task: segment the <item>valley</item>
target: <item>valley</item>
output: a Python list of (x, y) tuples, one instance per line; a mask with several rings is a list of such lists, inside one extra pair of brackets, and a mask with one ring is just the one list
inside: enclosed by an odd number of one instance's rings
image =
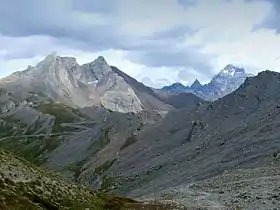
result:
[[(214, 89), (207, 93), (204, 85), (203, 96), (199, 95), (199, 80), (193, 86), (198, 92), (178, 92), (154, 89), (144, 85), (115, 67), (110, 66), (102, 56), (87, 64), (79, 65), (75, 58), (61, 57), (52, 53), (35, 66), (1, 79), (0, 106), (1, 192), (0, 207), (4, 209), (16, 209), (25, 205), (35, 209), (39, 207), (43, 209), (99, 209), (261, 209), (276, 209), (280, 206), (279, 179), (280, 134), (278, 128), (280, 124), (280, 74), (272, 71), (264, 71), (255, 76), (247, 77), (244, 70), (229, 65), (213, 79), (211, 84), (218, 81), (223, 85), (224, 93), (216, 88), (218, 95), (214, 95)], [(66, 193), (64, 189), (71, 189), (69, 198), (63, 197)], [(225, 75), (225, 70), (238, 77)], [(60, 200), (56, 199), (55, 193), (59, 193)]]

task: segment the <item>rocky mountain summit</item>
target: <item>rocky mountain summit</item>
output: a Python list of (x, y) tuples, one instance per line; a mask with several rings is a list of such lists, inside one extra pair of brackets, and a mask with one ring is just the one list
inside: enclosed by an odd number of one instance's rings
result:
[(232, 92), (238, 88), (241, 84), (243, 84), (246, 78), (254, 75), (249, 74), (246, 74), (244, 68), (240, 68), (235, 66), (231, 64), (229, 64), (216, 75), (213, 78), (208, 84), (203, 85), (196, 79), (191, 86), (185, 86), (179, 83), (175, 83), (169, 86), (166, 86), (162, 88), (162, 90), (174, 93), (192, 93), (200, 97), (205, 100), (212, 101), (216, 100)]
[[(4, 87), (6, 89), (18, 98), (25, 100), (31, 97), (36, 97), (40, 101), (45, 101), (46, 97), (55, 102), (59, 102), (74, 107), (101, 106), (113, 111), (124, 112), (122, 113), (132, 112), (136, 113), (148, 108), (152, 108), (155, 110), (165, 111), (172, 108), (152, 95), (148, 95), (149, 99), (142, 101), (144, 97), (140, 97), (135, 93), (135, 89), (128, 84), (116, 68), (109, 66), (103, 57), (99, 57), (92, 62), (83, 65), (79, 65), (76, 61), (76, 59), (71, 57), (61, 57), (56, 55), (56, 53), (52, 53), (34, 67), (30, 66), (24, 71), (17, 72), (7, 77), (0, 80), (0, 87)], [(155, 107), (146, 107), (145, 104), (147, 100), (154, 99), (158, 103), (154, 103)]]

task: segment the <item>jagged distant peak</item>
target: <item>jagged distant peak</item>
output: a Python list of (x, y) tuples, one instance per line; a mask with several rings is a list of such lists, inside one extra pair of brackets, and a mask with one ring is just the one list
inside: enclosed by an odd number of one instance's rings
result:
[(176, 87), (180, 87), (185, 86), (183, 84), (179, 82), (174, 82), (176, 83), (171, 84), (171, 86)]
[[(35, 68), (30, 68), (30, 71), (41, 71), (39, 70), (46, 72), (46, 71), (54, 68), (54, 66), (63, 66), (67, 69), (69, 69), (73, 67), (74, 66), (78, 66), (78, 64), (75, 57), (65, 56), (60, 56), (55, 52), (53, 52), (48, 55), (41, 61), (37, 64)], [(64, 69), (63, 67), (62, 69)]]
[(236, 67), (236, 66), (232, 64), (228, 64), (223, 68), (226, 69), (235, 69)]
[(57, 62), (62, 62), (73, 63), (77, 63), (77, 61), (75, 57), (71, 56), (66, 56), (58, 55), (57, 52), (53, 51), (55, 52), (50, 53), (45, 59), (46, 60), (51, 59), (56, 61)]
[(95, 60), (98, 61), (106, 62), (105, 58), (102, 56), (97, 56), (99, 57)]
[(192, 89), (196, 91), (197, 91), (201, 88), (203, 87), (201, 83), (200, 83), (198, 79), (196, 79), (190, 87)]
[(221, 75), (221, 74), (223, 75), (234, 76), (236, 72), (240, 72), (245, 74), (245, 71), (243, 67), (241, 67), (231, 64), (227, 64), (220, 72), (219, 74)]
[(192, 83), (191, 87), (195, 86), (199, 86), (197, 85), (201, 86), (201, 84), (198, 79), (194, 79), (196, 80)]
[(43, 62), (48, 62), (55, 61), (57, 57), (57, 52), (54, 51), (52, 52), (45, 57), (39, 64)]
[(172, 85), (165, 86), (162, 88), (167, 90), (170, 89), (182, 89), (183, 87), (183, 89), (187, 87), (183, 85), (183, 84), (179, 82), (175, 82), (175, 83), (170, 84)]
[(94, 65), (94, 64), (103, 65), (108, 65), (107, 61), (106, 60), (103, 56), (98, 56), (96, 59), (89, 63), (89, 64)]
[(47, 55), (47, 59), (49, 57), (56, 58), (58, 55), (56, 51), (52, 51), (51, 53)]
[(243, 67), (236, 65), (232, 64), (228, 64), (223, 68), (228, 70), (241, 69), (245, 69)]

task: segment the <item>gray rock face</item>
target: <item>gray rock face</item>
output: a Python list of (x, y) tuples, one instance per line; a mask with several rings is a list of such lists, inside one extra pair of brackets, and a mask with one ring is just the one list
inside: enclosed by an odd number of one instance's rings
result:
[(75, 77), (85, 84), (96, 84), (98, 81), (99, 80), (106, 76), (109, 72), (112, 72), (112, 70), (108, 64), (106, 62), (104, 58), (104, 57), (99, 56), (95, 61), (83, 65), (80, 67), (84, 70), (82, 71), (78, 70), (80, 69), (74, 69), (74, 71)]
[(120, 112), (138, 112), (142, 110), (143, 110), (142, 104), (141, 102), (136, 95), (132, 88), (125, 82), (123, 78), (112, 72), (111, 72), (107, 74), (107, 77), (103, 77), (103, 79), (98, 83), (97, 84), (97, 88), (99, 92), (103, 93), (103, 98), (102, 96), (101, 104), (108, 109)]
[(17, 99), (10, 93), (5, 89), (0, 88), (0, 114), (2, 114), (2, 115), (8, 112), (12, 111), (17, 108), (25, 106), (27, 103), (27, 101), (21, 101)]
[[(216, 94), (218, 95), (213, 95), (209, 98), (217, 99), (229, 94), (230, 93), (234, 91), (242, 84), (243, 84), (246, 78), (247, 77), (244, 69), (243, 68), (239, 68), (229, 64), (217, 75), (212, 79), (208, 85), (213, 88), (218, 90)], [(202, 93), (204, 94), (207, 95), (207, 91), (206, 93)]]
[(48, 56), (34, 67), (29, 66), (26, 70), (12, 74), (12, 75), (0, 80), (0, 86), (4, 87), (21, 99), (24, 100), (32, 95), (37, 94), (43, 95), (48, 97), (54, 101), (64, 103), (73, 107), (83, 107), (95, 105), (101, 105), (104, 107), (113, 111), (124, 112), (137, 112), (141, 111), (145, 108), (133, 90), (122, 77), (114, 73), (103, 57), (98, 57), (95, 61), (81, 66), (77, 63), (75, 58), (67, 57), (61, 57), (53, 53)]
[(16, 105), (9, 97), (7, 93), (4, 89), (0, 89), (0, 113), (2, 114), (7, 112), (16, 107)]
[(179, 93), (192, 93), (204, 99), (204, 100), (213, 101), (223, 97), (224, 96), (236, 90), (240, 85), (244, 83), (245, 79), (254, 75), (249, 74), (246, 74), (244, 69), (242, 68), (237, 67), (233, 65), (229, 64), (222, 70), (216, 75), (213, 78), (208, 84), (203, 85), (202, 86), (198, 80), (197, 80), (189, 87), (190, 86), (185, 86), (179, 83), (175, 83), (169, 86), (165, 86), (165, 87), (161, 89), (169, 92), (178, 94)]
[(142, 83), (139, 82), (135, 79), (126, 74), (117, 68), (113, 66), (112, 65), (112, 69), (114, 73), (123, 78), (128, 85), (133, 89), (135, 93), (142, 103), (145, 108), (149, 110), (168, 111), (174, 109), (169, 103), (164, 102), (161, 97), (159, 97), (157, 93), (153, 90)]

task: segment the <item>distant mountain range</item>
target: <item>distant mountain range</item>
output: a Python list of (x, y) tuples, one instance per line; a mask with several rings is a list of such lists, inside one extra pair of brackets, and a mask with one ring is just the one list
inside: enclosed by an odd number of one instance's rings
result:
[[(236, 67), (232, 65), (228, 65), (207, 84), (203, 85), (197, 80), (190, 86), (185, 86), (179, 83), (175, 83), (169, 86), (166, 86), (159, 90), (148, 87), (126, 74), (114, 66), (109, 66), (106, 61), (102, 56), (87, 64), (79, 65), (74, 57), (60, 57), (53, 52), (35, 66), (29, 66), (26, 70), (17, 72), (7, 77), (0, 79), (0, 87), (7, 89), (16, 98), (22, 101), (28, 101), (31, 97), (34, 104), (34, 97), (38, 103), (47, 101), (58, 102), (74, 107), (81, 107), (100, 106), (110, 110), (125, 113), (132, 112), (136, 113), (145, 110), (155, 110), (162, 113), (165, 113), (175, 108), (181, 108), (191, 103), (185, 101), (189, 99), (194, 103), (202, 100), (213, 101), (226, 95), (237, 89), (245, 80), (250, 75), (246, 74), (244, 69)], [(195, 96), (187, 95), (179, 95), (183, 93), (195, 94)]]
[(240, 85), (244, 83), (245, 79), (248, 77), (255, 76), (250, 74), (246, 74), (244, 68), (240, 68), (233, 65), (229, 64), (216, 75), (213, 78), (208, 84), (203, 85), (196, 79), (191, 86), (185, 86), (180, 83), (175, 83), (169, 86), (162, 87), (162, 90), (167, 91), (173, 93), (192, 93), (204, 99), (204, 100), (213, 101), (226, 95), (232, 92), (237, 89)]

